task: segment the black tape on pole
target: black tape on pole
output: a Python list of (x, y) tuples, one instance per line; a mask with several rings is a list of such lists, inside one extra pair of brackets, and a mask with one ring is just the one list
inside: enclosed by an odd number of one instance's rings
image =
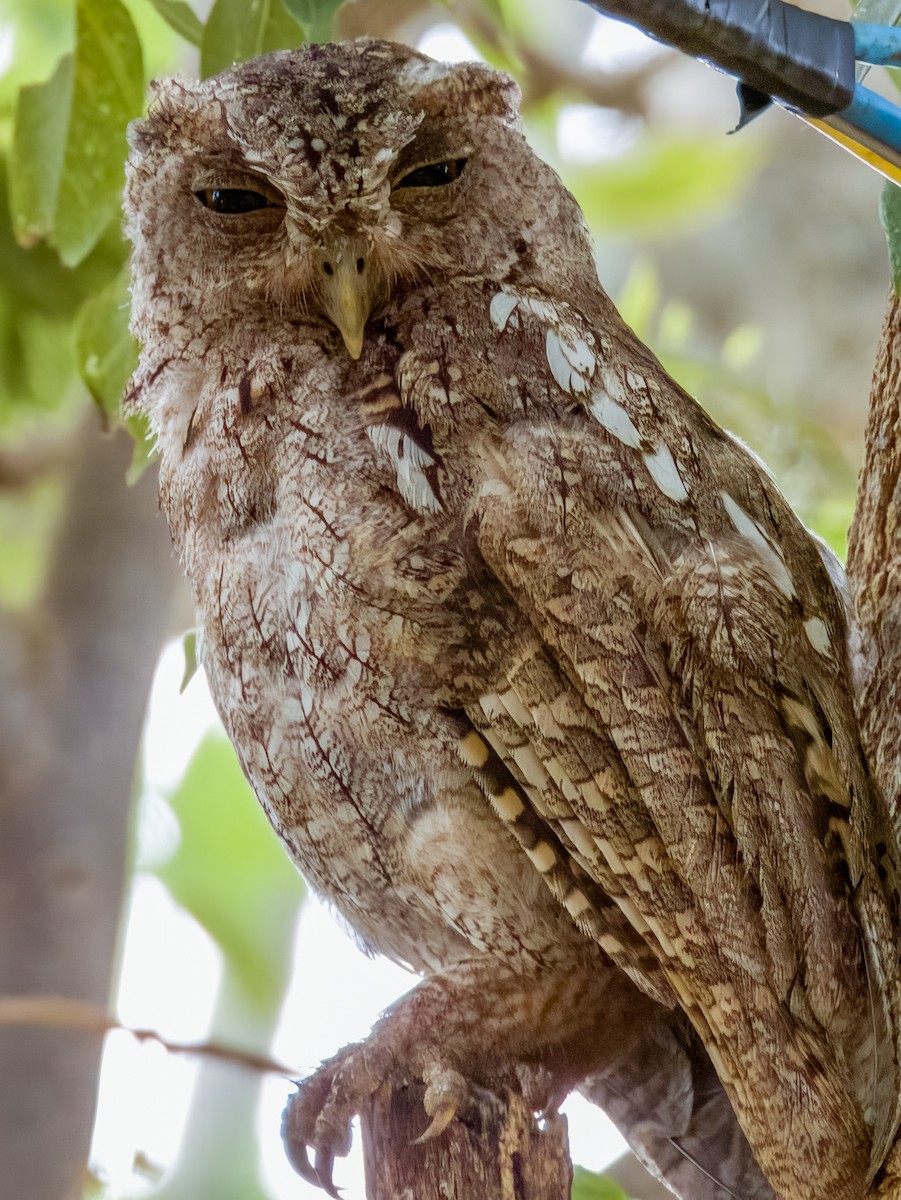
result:
[(850, 23), (799, 9), (780, 0), (584, 0), (596, 10), (638, 26), (653, 37), (732, 74), (755, 90), (815, 117), (825, 117), (850, 105), (855, 83), (854, 35)]

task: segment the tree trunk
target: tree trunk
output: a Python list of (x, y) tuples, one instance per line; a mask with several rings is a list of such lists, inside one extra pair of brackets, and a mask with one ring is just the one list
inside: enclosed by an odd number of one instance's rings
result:
[[(873, 772), (888, 800), (894, 831), (901, 829), (901, 300), (896, 291), (890, 297), (874, 372), (856, 514), (849, 535), (848, 577), (861, 634), (860, 677), (857, 698), (863, 741)], [(876, 1182), (876, 1194), (883, 1200), (901, 1200), (901, 1140), (897, 1139)]]
[[(145, 704), (165, 629), (176, 574), (170, 544), (156, 506), (154, 470), (131, 489), (124, 481), (132, 447), (126, 435), (101, 436), (93, 425), (82, 434), (68, 502), (43, 597), (30, 615), (0, 616), (0, 991), (9, 994), (64, 995), (107, 1007), (116, 950), (129, 831), (130, 798)], [(23, 1200), (71, 1200), (81, 1197), (94, 1112), (101, 1043), (95, 1035), (46, 1028), (0, 1027), (0, 1155), (3, 1194)]]
[(899, 805), (901, 801), (901, 298), (896, 293), (890, 298), (873, 377), (863, 465), (855, 516), (849, 535), (848, 574), (857, 617), (863, 636), (863, 677), (858, 698), (864, 744), (874, 773), (888, 799), (895, 829), (899, 830)]

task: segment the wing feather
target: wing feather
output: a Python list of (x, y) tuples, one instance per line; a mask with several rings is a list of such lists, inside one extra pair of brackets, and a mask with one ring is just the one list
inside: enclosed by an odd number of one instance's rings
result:
[[(846, 823), (848, 790), (808, 688), (780, 673), (784, 658), (796, 656), (790, 637), (805, 638), (809, 657), (822, 657), (805, 632), (792, 574), (765, 531), (741, 532), (723, 505), (719, 527), (701, 533), (698, 513), (667, 531), (667, 540), (651, 537), (649, 513), (612, 503), (604, 491), (605, 445), (579, 417), (512, 427), (494, 450), (491, 485), (478, 504), (478, 540), (485, 562), (534, 628), (541, 649), (527, 662), (510, 660), (496, 686), (468, 713), (517, 777), (534, 812), (580, 823), (579, 861), (618, 907), (655, 957), (703, 1041), (747, 1129), (766, 1100), (767, 1128), (755, 1144), (763, 1157), (785, 1158), (778, 1142), (794, 1124), (793, 1138), (809, 1136), (811, 1161), (822, 1157), (816, 1130), (840, 1130), (847, 1154), (836, 1165), (836, 1179), (858, 1179), (870, 1144), (861, 1094), (860, 1064), (873, 1053), (873, 1024), (867, 998), (867, 971), (846, 856), (823, 838), (822, 793), (829, 797), (830, 819)], [(565, 504), (540, 504), (541, 479), (558, 479), (561, 464), (583, 485), (567, 491)], [(799, 1095), (810, 1117), (801, 1131), (795, 1118)]]

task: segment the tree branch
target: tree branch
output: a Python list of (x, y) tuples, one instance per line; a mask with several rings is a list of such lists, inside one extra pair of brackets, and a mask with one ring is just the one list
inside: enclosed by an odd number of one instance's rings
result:
[(848, 576), (857, 617), (864, 640), (864, 671), (858, 698), (863, 740), (873, 771), (888, 800), (895, 830), (899, 829), (901, 798), (901, 522), (901, 364), (901, 298), (893, 293), (887, 309), (873, 377), (863, 465), (854, 520), (849, 535)]

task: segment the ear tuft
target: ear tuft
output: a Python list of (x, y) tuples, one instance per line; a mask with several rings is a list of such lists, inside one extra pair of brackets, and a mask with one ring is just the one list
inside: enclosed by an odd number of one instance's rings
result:
[(409, 86), (414, 103), (421, 106), (427, 114), (435, 116), (458, 112), (463, 109), (512, 121), (517, 121), (521, 96), (520, 88), (512, 77), (485, 64), (477, 62), (449, 63), (428, 60), (410, 62), (404, 71), (405, 81)]
[(146, 117), (132, 121), (127, 128), (128, 147), (137, 155), (145, 154), (155, 145), (160, 143), (168, 134), (175, 119), (189, 110), (199, 85), (194, 81), (174, 77), (153, 79), (149, 85)]

